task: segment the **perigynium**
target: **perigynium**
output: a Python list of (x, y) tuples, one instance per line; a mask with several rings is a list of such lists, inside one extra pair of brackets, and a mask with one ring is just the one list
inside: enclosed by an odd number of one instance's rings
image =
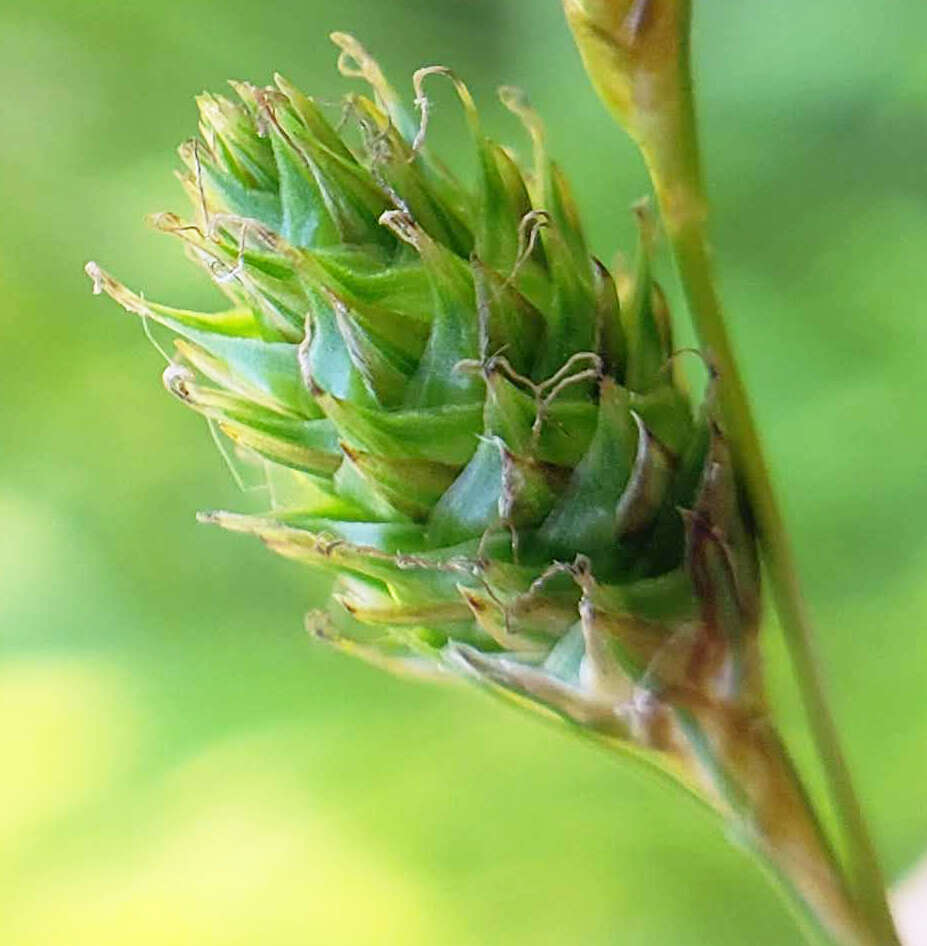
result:
[[(175, 236), (229, 300), (222, 312), (202, 313), (160, 305), (128, 290), (91, 262), (92, 283), (145, 321), (157, 322), (176, 337), (164, 385), (265, 472), (272, 502), (263, 516), (211, 511), (200, 519), (259, 537), (273, 550), (335, 576), (329, 607), (307, 622), (320, 639), (390, 669), (441, 679), (464, 676), (661, 768), (720, 813), (737, 837), (760, 855), (810, 917), (841, 943), (867, 943), (857, 906), (769, 718), (759, 652), (760, 582), (754, 513), (732, 452), (723, 405), (729, 379), (706, 351), (708, 385), (701, 403), (693, 403), (684, 383), (665, 300), (650, 271), (655, 225), (645, 205), (637, 207), (640, 235), (632, 267), (617, 273), (590, 255), (564, 173), (546, 154), (543, 126), (520, 92), (502, 88), (501, 101), (522, 121), (532, 148), (527, 166), (483, 133), (475, 104), (462, 80), (446, 68), (424, 68), (414, 75), (414, 110), (409, 110), (364, 49), (348, 35), (334, 34), (342, 73), (366, 80), (371, 93), (349, 95), (338, 122), (281, 75), (268, 88), (234, 81), (235, 98), (199, 96), (200, 137), (180, 147), (192, 217), (157, 214), (153, 226)], [(451, 81), (466, 118), (478, 170), (474, 184), (459, 181), (429, 148), (427, 85)], [(633, 89), (618, 108), (634, 111)], [(590, 13), (574, 2), (571, 18)]]

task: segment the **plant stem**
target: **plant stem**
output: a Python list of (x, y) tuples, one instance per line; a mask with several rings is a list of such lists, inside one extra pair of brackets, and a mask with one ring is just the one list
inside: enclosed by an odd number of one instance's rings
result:
[(807, 939), (816, 944), (826, 941), (830, 945), (871, 943), (869, 937), (861, 933), (860, 911), (848, 896), (842, 873), (779, 737), (772, 726), (762, 719), (742, 720), (739, 729), (744, 738), (737, 752), (718, 755), (713, 747), (719, 744), (690, 711), (676, 710), (677, 721), (699, 761), (720, 804), (719, 809), (733, 838), (739, 835), (763, 871), (793, 909), (793, 913)]
[(857, 942), (877, 946), (898, 945), (879, 867), (852, 783), (824, 692), (812, 641), (812, 632), (798, 586), (793, 557), (762, 449), (747, 394), (729, 339), (712, 270), (707, 235), (707, 203), (702, 182), (690, 63), (691, 0), (563, 0), (563, 6), (590, 78), (609, 110), (638, 144), (648, 166), (696, 332), (721, 382), (717, 388), (723, 422), (739, 473), (755, 515), (760, 545), (802, 700), (841, 835), (843, 864), (835, 862), (860, 922), (853, 924)]
[(720, 378), (719, 399), (728, 434), (757, 521), (760, 542), (778, 612), (818, 754), (826, 777), (833, 807), (838, 816), (849, 863), (849, 882), (862, 910), (881, 938), (876, 942), (898, 944), (885, 896), (880, 869), (857, 799), (825, 694), (813, 645), (812, 631), (798, 585), (792, 555), (743, 383), (734, 360), (712, 282), (705, 240), (702, 230), (688, 223), (672, 232), (670, 237), (686, 296), (701, 339)]
[(689, 0), (681, 0), (680, 37), (676, 114), (671, 124), (675, 139), (661, 142), (673, 152), (672, 161), (660, 156), (659, 149), (644, 148), (689, 309), (698, 334), (721, 381), (718, 387), (721, 409), (731, 446), (757, 521), (759, 539), (778, 612), (814, 741), (827, 781), (831, 801), (839, 821), (847, 858), (849, 886), (879, 945), (898, 944), (877, 859), (850, 776), (824, 690), (813, 643), (813, 635), (796, 576), (795, 563), (744, 384), (729, 340), (712, 269), (706, 233), (707, 204), (702, 184), (689, 59)]

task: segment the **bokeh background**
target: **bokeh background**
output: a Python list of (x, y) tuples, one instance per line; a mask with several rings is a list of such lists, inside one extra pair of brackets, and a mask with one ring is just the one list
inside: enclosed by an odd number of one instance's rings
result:
[[(276, 68), (333, 103), (347, 86), (335, 75), (330, 29), (357, 32), (402, 87), (414, 67), (437, 62), (456, 67), (483, 101), (490, 130), (524, 148), (520, 130), (493, 100), (498, 83), (523, 85), (547, 119), (552, 147), (571, 174), (595, 249), (606, 257), (633, 239), (628, 205), (648, 188), (637, 157), (588, 90), (555, 0), (87, 0), (36, 0), (0, 8), (0, 938), (6, 946), (492, 946), (782, 944), (797, 942), (796, 927), (752, 864), (672, 792), (590, 747), (466, 690), (444, 691), (394, 680), (309, 643), (300, 616), (322, 593), (319, 584), (249, 541), (195, 525), (197, 508), (252, 508), (260, 499), (238, 493), (199, 420), (162, 393), (159, 361), (135, 320), (91, 295), (81, 267), (89, 256), (152, 296), (194, 306), (214, 299), (173, 243), (144, 229), (144, 213), (182, 207), (173, 147), (194, 130), (193, 94), (232, 77), (263, 82)], [(738, 343), (794, 531), (839, 720), (888, 872), (896, 878), (927, 848), (927, 317), (927, 59), (923, 52), (927, 7), (916, 0), (696, 1), (698, 87), (721, 276)], [(462, 117), (440, 91), (433, 132), (453, 154), (463, 150)], [(782, 715), (801, 752), (801, 720), (787, 685), (776, 687)], [(781, 644), (770, 622), (769, 661), (775, 680), (785, 680)]]

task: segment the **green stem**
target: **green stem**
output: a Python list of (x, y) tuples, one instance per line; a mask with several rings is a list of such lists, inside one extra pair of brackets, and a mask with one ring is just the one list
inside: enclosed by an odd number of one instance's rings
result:
[[(752, 796), (747, 786), (754, 783), (756, 774), (742, 781), (726, 760), (717, 756), (709, 736), (690, 711), (678, 708), (675, 713), (677, 723), (719, 802), (719, 814), (726, 815), (729, 832), (733, 825), (758, 866), (790, 907), (794, 918), (809, 943), (837, 946), (841, 943), (858, 942), (859, 919), (854, 904), (848, 900), (842, 877), (810, 806), (779, 740), (762, 726), (752, 726), (759, 750), (746, 765), (763, 766), (763, 785), (775, 784), (778, 803), (771, 822), (757, 816), (766, 806)], [(795, 860), (795, 849), (801, 850), (801, 859)]]
[(660, 130), (673, 132), (670, 138), (660, 135), (656, 143), (642, 142), (689, 308), (698, 334), (719, 377), (718, 394), (727, 434), (757, 521), (760, 542), (778, 612), (817, 751), (826, 776), (830, 797), (840, 825), (847, 859), (850, 888), (880, 945), (899, 944), (888, 906), (880, 868), (851, 779), (825, 693), (813, 643), (812, 631), (797, 580), (795, 565), (783, 518), (778, 504), (745, 387), (727, 332), (711, 264), (706, 233), (707, 204), (702, 184), (689, 59), (689, 1), (681, 0), (682, 16), (674, 115)]
[(691, 0), (561, 0), (591, 81), (612, 113), (637, 142), (647, 162), (695, 328), (720, 380), (718, 395), (726, 432), (757, 521), (759, 539), (794, 671), (842, 839), (843, 864), (836, 864), (860, 920), (858, 942), (879, 946), (897, 946), (898, 941), (889, 911), (878, 862), (854, 791), (825, 695), (812, 643), (812, 633), (799, 590), (793, 558), (745, 388), (726, 329), (712, 269), (707, 238), (707, 203), (702, 182), (690, 64)]
[(812, 640), (812, 631), (798, 585), (792, 554), (740, 373), (734, 360), (712, 282), (704, 234), (690, 224), (672, 232), (671, 240), (687, 299), (701, 339), (720, 378), (719, 399), (729, 438), (754, 511), (770, 582), (811, 730), (827, 781), (833, 807), (838, 816), (850, 869), (849, 884), (881, 944), (898, 944), (885, 896), (880, 868), (856, 796), (824, 690)]

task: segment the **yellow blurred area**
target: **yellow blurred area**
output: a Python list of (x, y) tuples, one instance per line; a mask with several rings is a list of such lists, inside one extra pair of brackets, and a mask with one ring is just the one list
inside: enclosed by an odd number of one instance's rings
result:
[[(0, 941), (9, 946), (124, 944), (128, 935), (136, 946), (197, 946), (272, 943), (374, 944), (432, 942), (426, 893), (385, 856), (377, 856), (312, 798), (287, 762), (293, 752), (285, 733), (241, 737), (211, 745), (171, 769), (121, 811), (100, 836), (70, 838), (59, 829), (65, 819), (99, 818), (136, 762), (144, 742), (127, 676), (101, 662), (85, 660), (22, 660), (0, 670), (0, 752), (13, 778), (0, 781), (0, 841), (3, 847)], [(46, 833), (57, 831), (61, 848), (51, 864), (34, 856)]]
[(7, 777), (0, 779), (0, 845), (5, 876), (11, 874), (16, 855), (47, 828), (100, 796), (126, 771), (137, 750), (138, 735), (131, 692), (125, 674), (101, 661), (53, 658), (20, 659), (0, 665), (0, 754)]

